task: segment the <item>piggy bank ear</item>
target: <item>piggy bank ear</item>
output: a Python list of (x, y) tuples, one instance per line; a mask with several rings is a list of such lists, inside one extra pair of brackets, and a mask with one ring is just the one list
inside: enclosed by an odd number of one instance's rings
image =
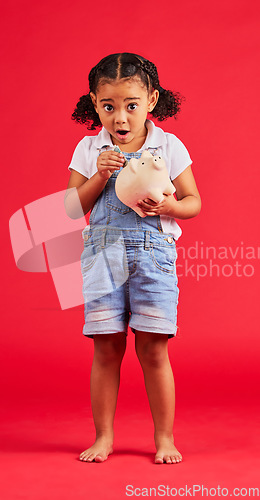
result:
[(152, 156), (152, 155), (148, 150), (144, 150), (141, 156), (141, 159), (151, 158)]
[(138, 160), (135, 158), (131, 158), (131, 159), (128, 164), (128, 166), (133, 173), (136, 173), (137, 172)]

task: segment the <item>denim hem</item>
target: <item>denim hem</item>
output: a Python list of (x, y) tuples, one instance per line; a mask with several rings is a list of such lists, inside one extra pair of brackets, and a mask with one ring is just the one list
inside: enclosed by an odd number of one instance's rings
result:
[[(155, 333), (167, 335), (176, 336), (177, 330), (177, 325), (173, 326), (173, 325), (170, 321), (161, 319), (161, 318), (156, 319), (148, 316), (136, 314), (130, 318), (129, 327), (133, 330), (138, 330), (150, 333)], [(155, 326), (155, 320), (157, 324), (160, 323), (160, 326)]]

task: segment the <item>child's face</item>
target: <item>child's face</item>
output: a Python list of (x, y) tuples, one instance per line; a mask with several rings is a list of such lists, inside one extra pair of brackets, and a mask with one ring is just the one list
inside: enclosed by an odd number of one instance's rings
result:
[(113, 144), (117, 144), (124, 147), (121, 149), (131, 151), (131, 146), (140, 148), (145, 140), (147, 130), (144, 124), (147, 117), (147, 113), (152, 111), (156, 104), (159, 96), (158, 90), (154, 90), (149, 97), (146, 87), (141, 84), (139, 80), (134, 78), (130, 80), (121, 79), (112, 83), (106, 83), (99, 85), (96, 95), (92, 93), (90, 94), (96, 111), (102, 124), (110, 134), (112, 139)]

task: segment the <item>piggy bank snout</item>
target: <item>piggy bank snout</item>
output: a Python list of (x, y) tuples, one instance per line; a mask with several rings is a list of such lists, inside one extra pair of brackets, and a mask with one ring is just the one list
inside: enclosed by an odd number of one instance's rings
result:
[(159, 170), (163, 169), (165, 164), (163, 159), (161, 158), (163, 157), (156, 156), (154, 158), (153, 156), (152, 164), (153, 168), (157, 169), (155, 170)]

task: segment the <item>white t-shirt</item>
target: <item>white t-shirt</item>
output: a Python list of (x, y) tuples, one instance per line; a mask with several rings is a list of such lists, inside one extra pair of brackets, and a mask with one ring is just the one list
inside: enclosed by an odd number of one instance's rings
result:
[[(172, 181), (186, 169), (192, 162), (189, 154), (183, 143), (172, 133), (165, 132), (154, 124), (151, 120), (146, 120), (145, 124), (148, 131), (145, 142), (139, 152), (149, 149), (152, 154), (154, 148), (158, 148), (155, 152), (164, 158), (169, 174), (169, 176)], [(74, 151), (71, 162), (68, 168), (69, 170), (74, 169), (89, 179), (97, 172), (97, 159), (100, 152), (106, 146), (115, 146), (112, 142), (111, 137), (107, 130), (103, 127), (97, 136), (85, 136), (77, 145)], [(172, 234), (176, 241), (181, 235), (182, 231), (177, 223), (174, 218), (163, 215), (160, 216), (162, 227), (164, 232)]]

